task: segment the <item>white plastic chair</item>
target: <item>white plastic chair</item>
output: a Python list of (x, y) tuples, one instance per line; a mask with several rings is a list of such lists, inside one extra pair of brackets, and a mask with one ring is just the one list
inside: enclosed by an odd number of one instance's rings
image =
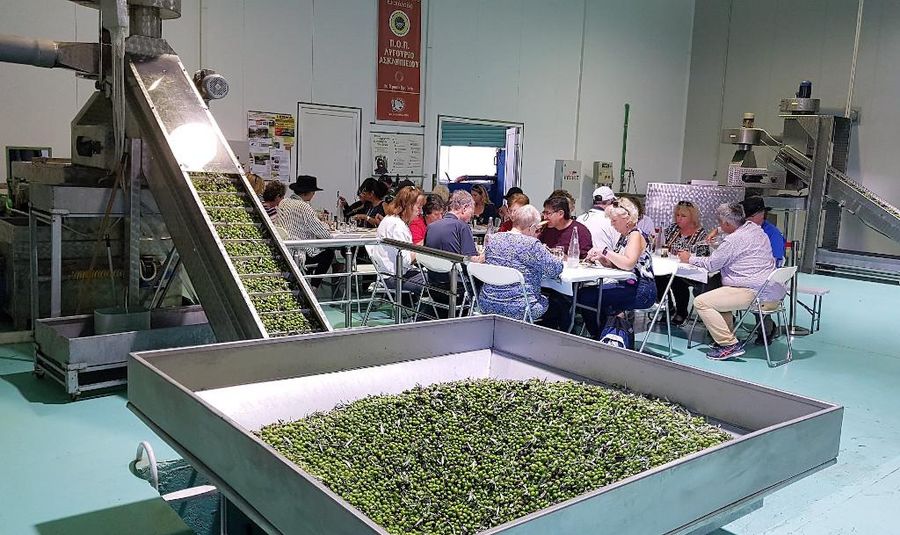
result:
[[(396, 307), (398, 304), (395, 299), (395, 294), (396, 290), (389, 288), (386, 283), (386, 277), (392, 276), (389, 274), (384, 274), (374, 268), (373, 270), (377, 280), (371, 286), (372, 289), (369, 301), (362, 323), (363, 326), (367, 326), (373, 304), (376, 300), (376, 295), (380, 295), (377, 300), (383, 302), (387, 302), (391, 303), (392, 307)], [(374, 258), (375, 246), (371, 245), (364, 245), (369, 258)], [(401, 289), (401, 300), (404, 295), (411, 295), (412, 291)]]
[(744, 341), (745, 344), (756, 331), (760, 329), (763, 339), (768, 367), (776, 367), (792, 361), (792, 338), (789, 328), (784, 330), (787, 340), (788, 349), (784, 359), (777, 361), (772, 361), (770, 356), (769, 345), (765, 328), (761, 328), (766, 316), (777, 315), (779, 330), (788, 325), (786, 313), (784, 306), (784, 297), (777, 302), (761, 301), (760, 296), (770, 285), (777, 284), (787, 287), (788, 282), (794, 277), (797, 271), (797, 266), (776, 268), (769, 276), (747, 309), (743, 310), (732, 332), (737, 333), (747, 315), (756, 314), (760, 317), (757, 324)]
[[(462, 287), (462, 298), (456, 305), (455, 316), (464, 316), (470, 299), (470, 292), (469, 287), (462, 275), (461, 265), (445, 259), (420, 253), (416, 255), (416, 261), (422, 270), (426, 283), (433, 285), (429, 278), (429, 273), (438, 273), (453, 276), (459, 276)], [(434, 299), (429, 289), (425, 287), (417, 304), (414, 322), (418, 319), (422, 305), (426, 305), (431, 307), (436, 318), (438, 315), (438, 308), (449, 309), (449, 305)]]
[[(472, 289), (476, 288), (475, 279), (479, 280), (485, 284), (498, 286), (519, 285), (522, 293), (521, 298), (524, 305), (524, 312), (522, 320), (533, 324), (533, 320), (523, 273), (515, 269), (503, 266), (483, 263), (468, 263), (467, 270), (469, 275)], [(480, 313), (483, 313), (477, 303), (477, 295), (475, 301), (475, 305)]]

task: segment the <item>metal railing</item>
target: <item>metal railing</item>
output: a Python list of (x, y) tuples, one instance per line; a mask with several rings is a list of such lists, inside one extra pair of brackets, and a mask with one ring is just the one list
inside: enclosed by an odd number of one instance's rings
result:
[(366, 245), (386, 245), (396, 249), (394, 273), (381, 273), (381, 277), (395, 279), (394, 298), (392, 303), (394, 322), (401, 323), (403, 310), (434, 319), (439, 319), (431, 315), (404, 305), (402, 298), (402, 288), (406, 271), (403, 261), (403, 251), (430, 256), (452, 262), (452, 268), (448, 275), (450, 288), (435, 285), (424, 281), (420, 285), (430, 292), (437, 292), (448, 296), (448, 314), (451, 318), (456, 315), (459, 280), (456, 275), (460, 267), (470, 261), (468, 257), (437, 249), (430, 248), (387, 238), (363, 237), (359, 238), (345, 238), (306, 240), (284, 240), (285, 247), (293, 251), (304, 247), (325, 248), (344, 248), (345, 271), (314, 275), (304, 274), (306, 280), (318, 279), (345, 278), (345, 298), (319, 302), (322, 305), (341, 305), (345, 307), (345, 327), (352, 327), (352, 304), (354, 300), (351, 292), (353, 276), (360, 276), (355, 263), (355, 248)]
[[(427, 282), (422, 283), (423, 288), (448, 295), (448, 315), (451, 319), (455, 316), (458, 288), (458, 281), (457, 276), (458, 266), (463, 266), (469, 261), (469, 257), (437, 249), (421, 246), (406, 242), (386, 238), (380, 240), (380, 244), (396, 248), (397, 252), (395, 258), (395, 274), (381, 274), (395, 279), (394, 319), (395, 323), (401, 323), (402, 310), (417, 312), (415, 310), (402, 304), (402, 289), (405, 271), (403, 264), (402, 252), (407, 251), (446, 260), (453, 264), (448, 276), (449, 289), (434, 285)], [(427, 314), (422, 314), (430, 318), (437, 319)]]

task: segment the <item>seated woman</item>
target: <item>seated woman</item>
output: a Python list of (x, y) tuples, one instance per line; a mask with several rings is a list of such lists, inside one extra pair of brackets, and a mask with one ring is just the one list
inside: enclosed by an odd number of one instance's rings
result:
[[(652, 267), (652, 258), (648, 241), (636, 227), (640, 215), (635, 204), (627, 199), (621, 199), (605, 210), (613, 226), (621, 235), (614, 249), (605, 248), (601, 250), (593, 249), (588, 253), (588, 260), (599, 261), (604, 266), (633, 272), (633, 277), (626, 280), (603, 284), (599, 315), (584, 313), (585, 326), (593, 338), (599, 338), (606, 323), (607, 316), (624, 311), (647, 308), (655, 302), (657, 296)], [(598, 287), (582, 289), (578, 296), (578, 302), (583, 305), (596, 307), (598, 303)]]
[[(364, 212), (351, 216), (351, 219), (357, 221), (358, 224), (368, 228), (377, 228), (383, 218), (386, 214), (384, 200), (389, 192), (388, 187), (383, 181), (375, 180), (376, 181), (361, 185), (361, 189), (365, 194), (365, 200), (369, 202), (369, 207)], [(361, 200), (364, 197), (360, 196)]]
[[(405, 187), (399, 191), (392, 202), (385, 207), (385, 216), (378, 225), (377, 236), (380, 240), (385, 238), (412, 243), (412, 236), (408, 225), (415, 215), (419, 190), (414, 187)], [(372, 248), (371, 260), (379, 272), (386, 275), (385, 284), (391, 289), (396, 288), (395, 268), (398, 249), (387, 245), (379, 245)], [(403, 280), (403, 290), (421, 294), (422, 284), (424, 280), (421, 272), (413, 266), (415, 259), (415, 254), (406, 250), (402, 250)]]
[(497, 231), (500, 232), (507, 232), (511, 230), (513, 226), (511, 216), (512, 211), (520, 207), (530, 204), (529, 198), (524, 193), (512, 193), (507, 198), (507, 206), (500, 209), (498, 213), (500, 213), (503, 221)]
[(369, 194), (374, 188), (374, 183), (378, 181), (373, 178), (366, 178), (360, 185), (357, 192), (358, 201), (348, 205), (347, 201), (343, 196), (339, 197), (339, 202), (342, 210), (344, 221), (355, 219), (355, 216), (366, 213), (371, 206)]
[(415, 216), (409, 225), (412, 236), (413, 243), (417, 245), (423, 245), (427, 230), (429, 224), (442, 218), (445, 212), (446, 204), (441, 197), (435, 194), (426, 194), (420, 193), (418, 201), (418, 205)]
[[(509, 267), (519, 270), (524, 275), (528, 304), (533, 319), (540, 317), (547, 310), (548, 302), (547, 298), (541, 294), (541, 279), (558, 277), (564, 267), (562, 261), (552, 256), (544, 245), (535, 238), (538, 231), (541, 218), (540, 212), (533, 206), (526, 205), (511, 212), (512, 228), (509, 232), (495, 234), (488, 242), (485, 249), (485, 263)], [(517, 319), (524, 318), (526, 304), (522, 298), (521, 288), (517, 285), (495, 286), (486, 284), (481, 287), (479, 298), (479, 306), (484, 313), (494, 313)]]
[(496, 206), (491, 201), (487, 190), (483, 185), (477, 184), (472, 187), (471, 193), (475, 204), (474, 218), (477, 225), (484, 225), (488, 224), (489, 219), (498, 217), (498, 211)]
[[(687, 251), (697, 256), (710, 256), (710, 249), (705, 240), (706, 232), (700, 223), (700, 214), (698, 209), (692, 202), (683, 200), (678, 202), (673, 211), (674, 223), (664, 231), (664, 242), (671, 255), (675, 256), (679, 251)], [(677, 277), (672, 281), (672, 291), (674, 298), (675, 315), (671, 321), (674, 326), (682, 325), (685, 321), (688, 314), (689, 290), (689, 283), (684, 279)], [(669, 281), (669, 276), (656, 277), (657, 294), (661, 295)]]

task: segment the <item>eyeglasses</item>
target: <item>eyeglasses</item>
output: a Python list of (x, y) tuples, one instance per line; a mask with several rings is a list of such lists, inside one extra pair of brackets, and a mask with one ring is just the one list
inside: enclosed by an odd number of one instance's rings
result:
[(677, 203), (677, 206), (682, 206), (692, 208), (690, 207), (694, 207), (693, 203), (690, 201), (682, 200)]
[(554, 210), (550, 211), (546, 210), (544, 210), (540, 213), (545, 216), (551, 215), (557, 212), (561, 212), (563, 210)]

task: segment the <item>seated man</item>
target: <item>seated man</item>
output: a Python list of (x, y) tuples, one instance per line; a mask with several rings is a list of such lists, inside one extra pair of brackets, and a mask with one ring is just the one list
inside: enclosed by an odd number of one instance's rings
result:
[(571, 218), (570, 206), (567, 198), (560, 196), (552, 196), (545, 201), (542, 214), (546, 223), (538, 239), (549, 248), (561, 247), (567, 254), (573, 232), (577, 229), (579, 246), (579, 258), (583, 259), (592, 247), (591, 233), (587, 227)]
[[(732, 325), (732, 312), (746, 309), (754, 299), (775, 267), (768, 238), (759, 226), (746, 220), (743, 208), (740, 203), (725, 203), (716, 208), (719, 226), (726, 235), (722, 244), (708, 257), (699, 257), (687, 251), (679, 251), (679, 261), (702, 267), (710, 271), (720, 271), (723, 287), (700, 294), (694, 301), (695, 308), (714, 340), (714, 345), (707, 354), (708, 358), (715, 360), (724, 360), (742, 355), (744, 351), (734, 335)], [(766, 285), (765, 295), (760, 296), (762, 301), (777, 301), (783, 298), (785, 291), (783, 287), (776, 285)]]
[(593, 247), (601, 250), (605, 248), (613, 249), (618, 241), (620, 236), (619, 232), (613, 228), (609, 218), (606, 214), (606, 208), (611, 205), (616, 199), (615, 195), (611, 188), (603, 186), (594, 190), (593, 195), (593, 207), (587, 212), (578, 217), (577, 221), (589, 229), (591, 234)]
[[(769, 238), (773, 256), (776, 267), (784, 266), (785, 254), (785, 238), (778, 228), (766, 219), (769, 208), (765, 206), (765, 202), (761, 196), (751, 196), (742, 201), (747, 220), (759, 225)], [(756, 344), (770, 343), (778, 336), (776, 324), (769, 316), (765, 316), (764, 325), (766, 337), (761, 332), (757, 335)]]
[(767, 220), (766, 216), (770, 208), (765, 206), (765, 202), (763, 198), (759, 196), (752, 196), (747, 198), (741, 203), (744, 209), (747, 220), (759, 225), (769, 238), (772, 254), (775, 260), (776, 266), (783, 266), (785, 258), (785, 246), (786, 240), (779, 228)]
[[(429, 224), (427, 228), (424, 244), (427, 247), (470, 257), (475, 261), (480, 261), (471, 228), (468, 224), (474, 215), (475, 203), (470, 193), (464, 190), (457, 190), (451, 195), (447, 211), (442, 218)], [(432, 273), (429, 276), (429, 282), (449, 289), (449, 279), (446, 274)], [(447, 295), (435, 291), (433, 297), (442, 302), (447, 299)], [(458, 288), (462, 287), (461, 283)]]
[[(273, 220), (274, 224), (287, 230), (290, 240), (331, 239), (331, 232), (327, 230), (319, 219), (315, 209), (309, 204), (317, 191), (322, 191), (317, 185), (317, 180), (315, 176), (301, 175), (289, 186), (295, 195), (281, 201), (278, 207), (277, 214)], [(306, 259), (304, 264), (316, 264), (311, 275), (320, 275), (326, 273), (332, 264), (335, 254), (333, 249), (321, 249), (313, 247), (305, 247), (301, 249), (305, 254)], [(321, 278), (313, 278), (309, 281), (313, 288), (317, 288), (321, 282)]]

